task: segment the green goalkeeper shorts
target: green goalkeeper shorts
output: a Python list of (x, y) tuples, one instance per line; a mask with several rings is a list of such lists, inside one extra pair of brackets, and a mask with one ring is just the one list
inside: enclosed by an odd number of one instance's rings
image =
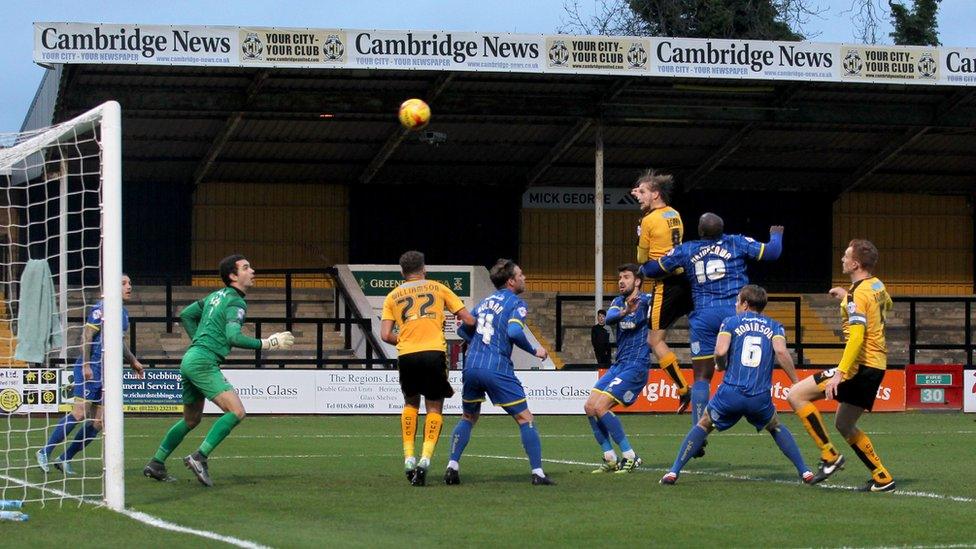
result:
[(219, 394), (234, 388), (228, 381), (219, 368), (220, 360), (217, 356), (208, 351), (191, 347), (182, 358), (180, 370), (182, 385), (182, 404), (192, 404), (204, 398), (212, 401)]

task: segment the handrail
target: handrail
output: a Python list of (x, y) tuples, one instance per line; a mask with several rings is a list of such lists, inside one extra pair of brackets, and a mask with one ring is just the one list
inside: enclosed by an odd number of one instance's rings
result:
[[(909, 328), (908, 363), (915, 363), (918, 350), (966, 350), (967, 364), (973, 366), (976, 349), (973, 338), (972, 314), (976, 296), (900, 296), (892, 298), (895, 303), (909, 303)], [(964, 331), (964, 344), (928, 344), (918, 343), (917, 316), (916, 306), (920, 303), (963, 303), (965, 310)], [(769, 302), (787, 302), (793, 304), (794, 312), (795, 334), (794, 341), (787, 346), (794, 349), (797, 355), (797, 364), (803, 365), (804, 349), (844, 349), (844, 343), (804, 343), (802, 337), (802, 298), (794, 296), (769, 296)], [(563, 343), (563, 319), (562, 308), (564, 302), (582, 302), (594, 300), (592, 295), (573, 294), (569, 295), (556, 294), (556, 323), (555, 346), (557, 352), (562, 351)], [(671, 348), (689, 348), (688, 342), (668, 342)], [(604, 301), (608, 302), (613, 298), (609, 296)], [(571, 366), (582, 366), (579, 364), (571, 364)]]
[[(351, 364), (362, 364), (370, 368), (377, 365), (387, 369), (395, 367), (395, 360), (383, 358), (382, 353), (373, 353), (371, 338), (367, 340), (366, 359), (361, 359), (353, 356), (346, 358), (324, 358), (324, 326), (334, 324), (347, 326), (346, 332), (349, 333), (349, 327), (356, 325), (365, 333), (371, 333), (372, 320), (367, 318), (349, 318), (318, 317), (294, 319), (293, 324), (315, 324), (316, 334), (315, 359), (277, 357), (273, 354), (269, 357), (263, 354), (261, 349), (254, 350), (254, 359), (229, 358), (223, 362), (224, 365), (245, 364), (261, 368), (268, 364), (286, 365), (309, 364), (319, 368), (332, 364), (341, 364), (346, 369)], [(129, 316), (129, 349), (138, 356), (138, 328), (140, 324), (159, 324), (179, 321), (178, 318), (154, 316)], [(246, 325), (253, 324), (255, 338), (261, 338), (263, 324), (280, 324), (285, 322), (285, 318), (269, 317), (248, 317), (245, 321)], [(179, 364), (180, 359), (158, 358), (145, 358), (139, 357), (141, 362), (148, 364)], [(83, 322), (83, 317), (69, 317), (69, 322)], [(348, 343), (344, 349), (350, 349)]]
[[(355, 308), (350, 306), (353, 301), (347, 289), (336, 272), (335, 268), (332, 268), (330, 273), (333, 278), (334, 283), (334, 287), (338, 289), (343, 302), (344, 317), (348, 319), (352, 317), (363, 321), (363, 318)], [(371, 361), (373, 349), (377, 350), (379, 355), (385, 357), (382, 347), (371, 329), (362, 329), (363, 335), (368, 343), (366, 347), (366, 359)], [(345, 332), (345, 344), (346, 348), (352, 348), (351, 337), (351, 331), (347, 329)], [(336, 306), (338, 311), (338, 300), (336, 300)]]
[[(190, 285), (193, 276), (216, 276), (213, 270), (190, 270), (190, 278), (180, 275), (171, 275), (135, 274), (131, 275), (143, 285), (152, 284), (161, 284), (165, 286), (165, 316), (171, 319), (167, 324), (166, 329), (167, 333), (172, 333), (176, 319), (174, 310), (173, 289), (174, 285)], [(293, 279), (294, 275), (311, 274), (321, 274), (333, 279), (335, 290), (334, 296), (338, 297), (338, 278), (334, 267), (323, 268), (269, 269), (263, 269), (257, 274), (262, 275), (284, 275), (285, 281), (285, 293), (284, 314), (286, 329), (290, 330), (294, 319)], [(338, 316), (338, 304), (336, 299), (336, 316)], [(340, 329), (337, 322), (335, 329)]]

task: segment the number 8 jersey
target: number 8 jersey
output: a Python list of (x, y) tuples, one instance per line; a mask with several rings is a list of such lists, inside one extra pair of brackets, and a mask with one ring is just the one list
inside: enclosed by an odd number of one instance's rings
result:
[(446, 352), (446, 341), (444, 335), (445, 308), (453, 314), (464, 307), (463, 302), (446, 285), (432, 280), (423, 279), (405, 282), (386, 296), (381, 319), (394, 321), (399, 331), (397, 347), (399, 355), (425, 351), (437, 351)]
[(772, 372), (775, 355), (771, 341), (777, 337), (785, 339), (785, 329), (779, 322), (756, 312), (748, 311), (725, 318), (719, 332), (731, 335), (731, 342), (728, 354), (728, 364), (722, 383), (737, 388), (743, 395), (752, 396), (770, 392)]
[(517, 322), (524, 330), (527, 311), (526, 304), (509, 289), (501, 289), (487, 297), (476, 307), (474, 314), (477, 322), (474, 334), (470, 341), (464, 364), (465, 369), (472, 368), (481, 368), (511, 372), (514, 368), (511, 358), (513, 347), (512, 342), (508, 335), (508, 324)]

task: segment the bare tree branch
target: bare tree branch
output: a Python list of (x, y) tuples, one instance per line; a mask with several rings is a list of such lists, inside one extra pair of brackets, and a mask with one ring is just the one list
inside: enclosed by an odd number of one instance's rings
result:
[(851, 13), (851, 20), (854, 25), (853, 34), (855, 40), (865, 44), (878, 44), (880, 40), (879, 30), (883, 20), (889, 17), (888, 8), (879, 0), (852, 0), (851, 8), (841, 13)]

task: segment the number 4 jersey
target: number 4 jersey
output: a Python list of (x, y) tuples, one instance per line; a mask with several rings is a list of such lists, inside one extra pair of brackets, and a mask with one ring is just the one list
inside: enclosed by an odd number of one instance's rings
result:
[(465, 359), (465, 368), (482, 368), (500, 371), (512, 371), (514, 367), (511, 358), (513, 344), (508, 335), (508, 323), (517, 323), (524, 328), (527, 308), (524, 302), (508, 289), (500, 289), (483, 300), (476, 308), (474, 312), (477, 322), (475, 333), (471, 339)]
[(436, 281), (423, 279), (405, 282), (387, 296), (384, 301), (382, 316), (382, 320), (394, 321), (399, 331), (397, 348), (399, 356), (422, 351), (437, 351), (446, 352), (446, 341), (443, 333), (446, 309), (453, 314), (461, 310), (465, 306), (459, 297), (443, 284)]
[(775, 355), (771, 341), (777, 337), (785, 339), (785, 328), (777, 321), (758, 313), (749, 311), (725, 318), (719, 332), (731, 335), (731, 343), (728, 352), (727, 368), (722, 383), (736, 388), (742, 393), (749, 396), (770, 392), (772, 371)]

